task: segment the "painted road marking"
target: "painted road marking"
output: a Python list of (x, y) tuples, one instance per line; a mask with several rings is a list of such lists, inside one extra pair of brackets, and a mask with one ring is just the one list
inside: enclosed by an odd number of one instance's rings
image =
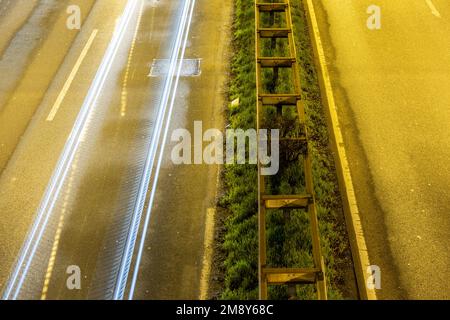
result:
[(129, 0), (126, 6), (121, 20), (112, 38), (90, 87), (62, 153), (48, 185), (36, 215), (35, 219), (27, 237), (23, 245), (15, 267), (11, 274), (3, 294), (3, 300), (17, 300), (26, 279), (37, 250), (48, 224), (57, 200), (74, 158), (80, 144), (81, 133), (86, 129), (89, 119), (102, 91), (115, 59), (120, 46), (125, 36), (127, 29), (131, 23), (133, 15), (137, 8), (138, 0)]
[(64, 85), (47, 118), (46, 121), (50, 122), (53, 121), (72, 83), (74, 79), (92, 44), (98, 32), (98, 29), (94, 29), (87, 43), (81, 53), (76, 63)]
[[(72, 167), (72, 171), (69, 180), (68, 189), (64, 201), (62, 211), (53, 244), (45, 278), (44, 285), (41, 296), (41, 300), (46, 300), (50, 282), (53, 273), (56, 257), (58, 250), (60, 240), (60, 236), (64, 225), (64, 219), (67, 209), (69, 202), (69, 198), (73, 185), (74, 173), (77, 168), (79, 155), (78, 152), (73, 163)], [(124, 81), (123, 89), (126, 91), (127, 83), (132, 59), (142, 15), (143, 12), (144, 2), (142, 2), (139, 17), (137, 24), (135, 33), (129, 55), (126, 74)], [(86, 46), (87, 49), (84, 55), (86, 55), (88, 50), (94, 39), (96, 34), (90, 40)], [(125, 115), (126, 106), (125, 104), (125, 108), (123, 116)], [(84, 143), (84, 138), (79, 139)], [(124, 93), (122, 91), (122, 98)], [(81, 66), (82, 58), (80, 64)], [(76, 71), (74, 75), (75, 77)]]
[(341, 129), (337, 112), (337, 106), (334, 97), (333, 90), (327, 64), (324, 47), (323, 47), (314, 7), (313, 0), (306, 0), (306, 7), (309, 13), (311, 27), (314, 46), (318, 61), (318, 69), (319, 73), (322, 77), (324, 89), (324, 99), (329, 111), (332, 132), (333, 142), (337, 149), (337, 156), (339, 160), (337, 166), (337, 170), (342, 179), (345, 197), (343, 197), (344, 207), (349, 208), (344, 212), (351, 223), (353, 236), (352, 253), (355, 259), (355, 267), (357, 274), (357, 279), (361, 295), (370, 300), (376, 300), (377, 296), (376, 291), (368, 289), (365, 274), (367, 267), (371, 266), (365, 238), (360, 217), (360, 214), (354, 190), (351, 172), (349, 167)]
[(209, 280), (211, 272), (211, 264), (213, 252), (214, 233), (215, 217), (216, 212), (215, 208), (208, 208), (206, 216), (204, 236), (204, 251), (203, 258), (201, 275), (200, 284), (200, 293), (199, 300), (208, 300), (208, 294)]
[(55, 234), (54, 240), (48, 265), (45, 278), (44, 283), (43, 289), (41, 295), (41, 300), (46, 300), (51, 277), (53, 272), (55, 262), (62, 230), (64, 224), (65, 210), (63, 210), (62, 214), (61, 214), (56, 233)]
[(441, 14), (440, 13), (435, 6), (432, 1), (433, 0), (425, 0), (427, 4), (431, 10), (432, 14), (439, 18), (441, 18)]
[(59, 221), (53, 242), (53, 243), (44, 282), (44, 284), (41, 295), (41, 300), (46, 300), (50, 283), (51, 278), (53, 274), (54, 267), (56, 258), (58, 252), (61, 235), (64, 226), (64, 222), (66, 214), (68, 209), (69, 203), (69, 198), (72, 192), (76, 171), (78, 167), (77, 162), (78, 164), (79, 158), (79, 153), (76, 154), (72, 168), (64, 200)]
[[(182, 64), (181, 70), (180, 77), (196, 77), (201, 75), (201, 66), (202, 58), (197, 58), (195, 59), (183, 59)], [(150, 72), (148, 77), (160, 77), (167, 76), (170, 68), (170, 59), (154, 59), (152, 63)]]
[[(136, 227), (139, 228), (141, 216), (144, 209), (144, 203), (149, 191), (150, 193), (147, 208), (139, 242), (129, 291), (127, 299), (132, 300), (136, 286), (140, 263), (145, 243), (146, 235), (148, 230), (152, 208), (155, 197), (158, 180), (165, 146), (167, 139), (171, 117), (173, 112), (176, 94), (179, 82), (181, 70), (181, 62), (184, 58), (196, 0), (189, 0), (185, 2), (177, 36), (171, 55), (171, 65), (168, 76), (165, 83), (155, 126), (153, 130), (152, 143), (147, 156), (144, 173), (138, 196), (139, 201), (133, 214), (132, 224), (134, 230), (130, 230), (130, 235), (127, 240), (125, 255), (120, 268), (119, 279), (119, 283), (114, 294), (114, 299), (123, 299), (128, 273), (130, 270), (130, 264), (126, 261), (131, 261), (137, 239), (136, 237), (129, 237), (137, 233)], [(164, 146), (159, 151), (159, 155), (153, 174), (153, 168), (155, 164), (157, 149), (158, 146)], [(151, 176), (153, 176), (153, 182), (152, 187), (148, 189)], [(156, 142), (160, 141), (162, 132), (163, 136), (160, 144)], [(164, 123), (165, 118), (168, 120)]]
[(144, 2), (142, 2), (141, 5), (138, 19), (131, 47), (129, 54), (128, 59), (125, 76), (124, 77), (121, 96), (121, 104), (120, 113), (123, 118), (126, 114), (127, 109), (128, 91), (128, 83), (132, 60), (134, 54), (136, 43), (137, 37), (138, 35), (143, 13), (144, 6)]

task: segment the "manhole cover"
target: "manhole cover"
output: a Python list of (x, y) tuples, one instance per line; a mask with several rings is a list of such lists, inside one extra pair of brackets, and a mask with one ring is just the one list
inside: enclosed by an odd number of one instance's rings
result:
[[(181, 71), (180, 76), (183, 77), (188, 77), (199, 76), (201, 73), (201, 59), (184, 59), (182, 63)], [(152, 64), (151, 69), (149, 76), (152, 77), (158, 77), (163, 76), (168, 74), (170, 59), (155, 59)]]

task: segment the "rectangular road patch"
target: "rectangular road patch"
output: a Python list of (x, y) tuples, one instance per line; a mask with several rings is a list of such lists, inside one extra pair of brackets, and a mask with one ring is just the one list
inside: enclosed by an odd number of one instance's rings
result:
[[(199, 76), (201, 73), (201, 59), (184, 59), (182, 63), (181, 71), (180, 76), (183, 77), (190, 77)], [(149, 77), (158, 77), (167, 75), (169, 70), (170, 63), (169, 59), (154, 59), (151, 68), (150, 72)]]

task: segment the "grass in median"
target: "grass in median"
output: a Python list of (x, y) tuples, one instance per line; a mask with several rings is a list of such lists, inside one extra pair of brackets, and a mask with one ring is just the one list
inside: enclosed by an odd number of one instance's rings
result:
[[(324, 113), (321, 104), (319, 87), (315, 71), (306, 20), (301, 0), (291, 1), (298, 55), (301, 69), (301, 78), (308, 119), (307, 124), (311, 140), (311, 150), (313, 157), (313, 171), (321, 236), (321, 243), (327, 269), (329, 298), (343, 298), (342, 290), (346, 285), (342, 270), (351, 267), (350, 253), (343, 220), (343, 216), (334, 168), (333, 158), (328, 147), (328, 136)], [(256, 299), (258, 294), (257, 261), (258, 257), (257, 224), (257, 168), (253, 165), (228, 165), (224, 171), (225, 194), (220, 201), (220, 205), (228, 210), (222, 248), (225, 257), (223, 265), (224, 287), (221, 298), (226, 299)], [(231, 77), (229, 90), (230, 100), (240, 98), (240, 106), (230, 107), (228, 111), (229, 124), (233, 128), (249, 129), (256, 127), (256, 92), (255, 73), (254, 0), (236, 0), (233, 30), (233, 56), (231, 64)], [(308, 218), (304, 212), (295, 212), (287, 218), (281, 210), (268, 215), (268, 228), (267, 233), (269, 245), (268, 259), (273, 266), (305, 267), (311, 265), (312, 260)], [(298, 162), (279, 167), (283, 170), (272, 184), (278, 186), (271, 191), (288, 194), (301, 191), (298, 187), (303, 184), (303, 171)], [(315, 299), (314, 286), (302, 286), (297, 289), (297, 295), (303, 299)], [(287, 291), (284, 286), (271, 288), (269, 294), (271, 298), (282, 299), (287, 298)]]

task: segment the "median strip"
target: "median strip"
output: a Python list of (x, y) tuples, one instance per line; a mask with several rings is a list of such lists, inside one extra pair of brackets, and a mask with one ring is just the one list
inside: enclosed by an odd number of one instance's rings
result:
[[(300, 0), (291, 0), (293, 24), (299, 64), (303, 100), (305, 105), (312, 160), (312, 171), (315, 188), (321, 245), (326, 267), (327, 293), (329, 299), (357, 298), (350, 248), (345, 224), (332, 153), (328, 146), (329, 140), (324, 111), (321, 102), (319, 84), (317, 79), (305, 13)], [(246, 300), (258, 298), (258, 268), (257, 167), (250, 165), (226, 165), (224, 175), (225, 194), (220, 201), (220, 206), (226, 210), (225, 233), (222, 237), (222, 250), (220, 258), (224, 260), (222, 270), (224, 276), (220, 298)], [(250, 0), (235, 0), (234, 44), (235, 53), (232, 59), (229, 97), (231, 102), (239, 97), (239, 106), (230, 106), (228, 113), (229, 127), (247, 129), (256, 127), (255, 57), (254, 10), (254, 2)], [(271, 215), (268, 220), (267, 236), (270, 247), (267, 254), (269, 260), (278, 266), (291, 266), (298, 269), (306, 266), (310, 266), (313, 260), (309, 230), (308, 218), (299, 213), (290, 218), (285, 216), (281, 209)], [(285, 299), (294, 296), (298, 299), (316, 299), (316, 292), (312, 286), (298, 286), (293, 290), (285, 285), (269, 289), (268, 297), (272, 299)], [(302, 173), (298, 165), (283, 167), (283, 173), (278, 182), (280, 186), (278, 192), (302, 191), (293, 188), (302, 179)], [(274, 89), (276, 93), (282, 90), (286, 78), (281, 72), (278, 84)]]

